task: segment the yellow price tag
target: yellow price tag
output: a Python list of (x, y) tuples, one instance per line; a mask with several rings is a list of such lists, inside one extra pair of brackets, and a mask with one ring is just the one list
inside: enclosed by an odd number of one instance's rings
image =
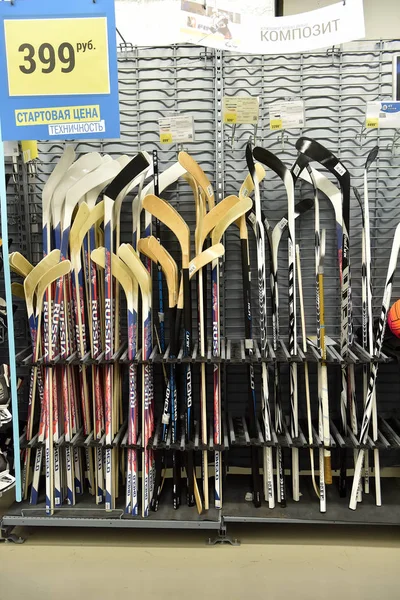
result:
[(270, 122), (270, 130), (277, 130), (282, 129), (282, 120), (280, 119), (271, 119)]
[(24, 163), (27, 163), (38, 158), (38, 148), (37, 141), (33, 140), (28, 140), (30, 141), (21, 141), (21, 148), (23, 153), (23, 157)]
[(173, 142), (173, 138), (172, 133), (168, 132), (170, 133), (161, 133), (160, 136), (160, 142), (164, 144), (171, 143)]
[(101, 94), (110, 94), (110, 89), (107, 23), (106, 17), (90, 17), (86, 18), (18, 19), (4, 20), (9, 96), (41, 96)]
[(224, 116), (224, 123), (229, 124), (235, 124), (237, 121), (237, 114), (235, 113), (225, 113)]
[(379, 118), (367, 118), (366, 121), (366, 128), (378, 128), (379, 124)]

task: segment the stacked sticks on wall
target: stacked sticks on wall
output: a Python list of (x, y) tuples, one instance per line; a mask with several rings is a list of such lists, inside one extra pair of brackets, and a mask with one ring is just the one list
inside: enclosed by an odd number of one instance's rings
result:
[[(280, 435), (287, 427), (282, 401), (279, 362), (273, 361), (273, 380), (270, 384), (267, 361), (282, 339), (279, 322), (278, 252), (284, 229), (288, 231), (288, 290), (289, 312), (288, 355), (306, 354), (309, 343), (306, 332), (299, 247), (296, 243), (296, 220), (304, 211), (314, 208), (316, 312), (316, 351), (318, 355), (318, 398), (311, 398), (307, 365), (304, 361), (305, 398), (312, 481), (322, 512), (326, 511), (326, 486), (332, 483), (330, 416), (324, 307), (325, 231), (319, 228), (319, 194), (324, 194), (331, 202), (335, 211), (341, 295), (340, 355), (342, 359), (340, 407), (342, 430), (346, 436), (349, 418), (352, 433), (364, 444), (372, 424), (372, 439), (377, 439), (376, 377), (400, 240), (400, 227), (396, 229), (378, 330), (374, 341), (373, 328), (367, 171), (376, 156), (376, 148), (366, 159), (363, 202), (355, 190), (363, 216), (363, 312), (362, 345), (372, 362), (364, 367), (364, 412), (360, 427), (356, 412), (354, 367), (346, 361), (353, 338), (349, 244), (350, 176), (344, 165), (317, 141), (302, 137), (297, 143), (298, 157), (291, 170), (265, 148), (247, 146), (246, 157), (249, 174), (238, 193), (216, 203), (211, 183), (199, 165), (186, 152), (181, 152), (177, 163), (159, 175), (157, 152), (113, 159), (94, 152), (77, 158), (69, 145), (43, 188), (43, 259), (34, 267), (17, 252), (9, 256), (12, 269), (23, 277), (32, 346), (32, 363), (25, 447), (23, 451), (23, 492), (33, 505), (38, 502), (44, 466), (46, 512), (50, 515), (64, 503), (74, 506), (85, 489), (107, 510), (113, 510), (123, 496), (126, 514), (147, 516), (159, 507), (166, 477), (171, 469), (173, 507), (178, 509), (182, 501), (182, 473), (186, 479), (186, 503), (201, 512), (209, 508), (209, 476), (214, 475), (214, 506), (220, 509), (223, 501), (220, 293), (220, 260), (224, 253), (223, 237), (228, 227), (237, 224), (241, 243), (246, 354), (251, 357), (255, 350), (252, 320), (256, 302), (252, 297), (248, 230), (253, 230), (256, 241), (261, 364), (261, 400), (257, 398), (254, 365), (248, 364), (248, 411), (250, 436), (255, 439), (261, 411), (265, 444), (261, 469), (258, 447), (251, 446), (251, 477), (254, 506), (262, 506), (262, 486), (269, 508), (287, 503), (286, 472), (282, 447), (270, 445), (273, 429)], [(211, 399), (207, 400), (207, 373), (204, 360), (199, 365), (199, 398), (194, 398), (191, 281), (196, 280), (198, 311), (198, 351), (201, 358), (206, 353), (207, 270), (211, 273), (213, 381), (212, 413), (213, 471), (209, 470), (208, 436)], [(261, 184), (268, 168), (280, 177), (287, 193), (287, 213), (273, 229), (263, 212)], [(187, 445), (194, 437), (194, 406), (198, 401), (202, 447), (201, 486), (193, 450), (165, 452), (152, 446), (156, 422), (160, 421), (160, 440), (176, 443), (182, 433)], [(181, 215), (160, 195), (182, 176), (193, 191), (196, 220), (195, 231), (191, 231)], [(355, 451), (350, 507), (354, 509), (362, 498), (362, 478), (369, 483), (368, 451)], [(290, 359), (290, 430), (292, 438), (299, 437), (298, 363)], [(165, 357), (161, 414), (156, 414), (152, 356), (158, 352)], [(121, 244), (121, 204), (132, 196), (132, 243)], [(181, 257), (178, 265), (160, 241), (160, 227), (169, 229), (178, 240)], [(292, 447), (290, 468), (293, 500), (300, 500), (299, 449)], [(311, 404), (318, 405), (318, 435), (323, 442), (318, 451), (318, 485), (314, 458)], [(313, 187), (313, 201), (295, 202), (295, 188), (300, 178)], [(340, 495), (347, 495), (346, 451), (341, 452), (339, 473)], [(267, 338), (267, 284), (271, 286), (273, 335), (272, 346)], [(376, 503), (381, 504), (379, 453), (374, 451)], [(318, 162), (334, 176), (339, 186), (309, 164)], [(301, 343), (297, 339), (297, 297), (300, 303)], [(121, 357), (128, 361), (127, 398)], [(157, 286), (159, 307), (152, 307), (153, 280)], [(126, 304), (127, 331), (121, 331), (122, 313)], [(183, 362), (174, 361), (181, 351)]]

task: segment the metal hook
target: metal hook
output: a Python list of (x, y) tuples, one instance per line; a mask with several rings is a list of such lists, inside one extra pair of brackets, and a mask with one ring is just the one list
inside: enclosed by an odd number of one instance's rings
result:
[(232, 129), (231, 146), (232, 149), (234, 149), (235, 136), (236, 128), (236, 124), (233, 124)]
[[(396, 155), (395, 149), (400, 146), (400, 144), (398, 143), (397, 143), (400, 139), (400, 131), (396, 129), (393, 135), (393, 138), (390, 150), (391, 154), (391, 157), (397, 156)], [(388, 146), (386, 147), (389, 147), (389, 143)]]
[(285, 147), (285, 142), (289, 141), (288, 140), (288, 136), (285, 136), (285, 132), (286, 131), (282, 130), (281, 137), (281, 148), (282, 152), (284, 151)]
[[(361, 125), (361, 130), (358, 136), (356, 137), (359, 137), (359, 140), (360, 150), (363, 146), (363, 138), (366, 138), (368, 132), (367, 131), (367, 129), (365, 125)], [(365, 131), (366, 133), (364, 133)]]

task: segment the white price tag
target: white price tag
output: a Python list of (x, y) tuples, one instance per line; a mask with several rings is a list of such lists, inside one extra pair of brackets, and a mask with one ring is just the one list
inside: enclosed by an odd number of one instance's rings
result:
[(179, 143), (194, 142), (194, 122), (192, 116), (173, 116), (159, 119), (159, 123), (160, 143)]
[(344, 166), (339, 162), (338, 162), (334, 169), (338, 174), (339, 176), (343, 176), (345, 174), (346, 170)]
[(400, 128), (400, 101), (395, 101), (390, 102), (382, 101), (367, 102), (366, 119), (366, 128)]
[(250, 124), (257, 125), (259, 118), (259, 97), (233, 97), (223, 96), (223, 122), (227, 124)]
[(275, 102), (269, 105), (270, 128), (271, 130), (286, 129), (304, 127), (305, 123), (304, 108), (304, 101), (297, 101), (281, 102)]

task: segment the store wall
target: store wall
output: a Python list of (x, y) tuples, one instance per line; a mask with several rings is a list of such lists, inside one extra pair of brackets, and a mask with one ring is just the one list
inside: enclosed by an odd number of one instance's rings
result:
[[(381, 38), (388, 39), (399, 39), (400, 35), (400, 0), (364, 0), (364, 5), (366, 28), (366, 39), (377, 39)], [(284, 5), (285, 15), (288, 15), (316, 9), (335, 3), (330, 0), (284, 0)]]

